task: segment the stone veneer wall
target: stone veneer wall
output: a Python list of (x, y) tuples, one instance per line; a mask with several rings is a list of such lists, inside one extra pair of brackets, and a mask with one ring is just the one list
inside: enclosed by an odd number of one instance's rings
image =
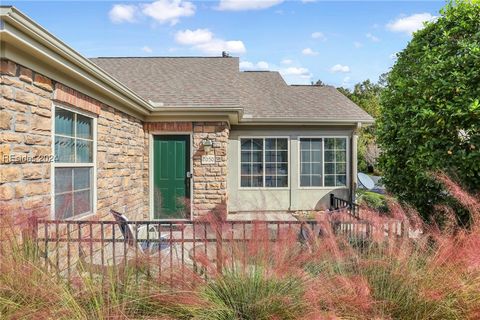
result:
[[(145, 144), (148, 145), (150, 134), (173, 133), (192, 133), (193, 137), (193, 148), (192, 152), (193, 168), (193, 188), (192, 201), (193, 205), (192, 209), (194, 218), (213, 211), (222, 213), (226, 213), (227, 193), (227, 148), (229, 132), (229, 127), (227, 122), (161, 122), (149, 123), (144, 123), (145, 137)], [(214, 154), (217, 162), (213, 165), (202, 165), (201, 159), (205, 152), (201, 141), (206, 138), (213, 140), (213, 147), (209, 154)], [(145, 207), (148, 208), (149, 198), (149, 172), (148, 168), (149, 164), (149, 149), (146, 147), (144, 161)]]
[[(48, 161), (51, 156), (53, 103), (56, 102), (90, 112), (97, 115), (97, 212), (102, 216), (107, 213), (109, 208), (116, 208), (122, 210), (132, 219), (142, 219), (147, 211), (144, 207), (143, 191), (143, 152), (145, 148), (143, 127), (141, 121), (33, 71), (11, 61), (1, 60), (0, 141), (0, 210), (23, 213), (46, 217), (50, 216), (51, 189), (50, 185), (51, 165)], [(32, 162), (25, 157), (43, 157), (43, 162)], [(15, 157), (16, 162), (9, 161), (10, 155)]]

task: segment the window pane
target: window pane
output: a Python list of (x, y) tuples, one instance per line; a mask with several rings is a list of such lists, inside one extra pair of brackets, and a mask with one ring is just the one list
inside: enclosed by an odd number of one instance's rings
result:
[(336, 186), (345, 186), (346, 184), (346, 176), (344, 175), (337, 175), (336, 178)]
[(265, 176), (265, 186), (268, 187), (275, 187), (276, 185), (276, 181), (274, 176)]
[(346, 152), (344, 151), (336, 151), (336, 156), (335, 161), (338, 162), (346, 162)]
[(314, 150), (321, 150), (322, 148), (322, 139), (312, 139), (311, 144), (311, 149)]
[(286, 176), (277, 176), (276, 183), (276, 187), (287, 187), (288, 185), (288, 177)]
[(55, 161), (61, 163), (70, 163), (74, 162), (74, 139), (72, 138), (68, 138), (55, 136)]
[(241, 154), (241, 162), (250, 162), (251, 160), (251, 153), (248, 151), (242, 151)]
[(253, 151), (252, 154), (252, 162), (263, 162), (263, 152), (261, 151)]
[(263, 139), (253, 139), (252, 142), (252, 150), (256, 150), (258, 151), (263, 150)]
[(275, 162), (276, 156), (276, 152), (274, 151), (265, 151), (265, 161), (268, 162)]
[(335, 160), (335, 155), (333, 151), (325, 151), (325, 160), (323, 161), (328, 162), (334, 162)]
[(322, 167), (321, 163), (312, 163), (312, 173), (315, 174), (321, 174), (321, 167)]
[(269, 138), (265, 139), (265, 150), (276, 150), (276, 139), (267, 139)]
[(247, 175), (251, 174), (251, 165), (249, 164), (242, 164), (241, 167), (241, 175)]
[(310, 181), (310, 176), (305, 175), (301, 175), (300, 180), (301, 187), (302, 186), (304, 187), (311, 186)]
[(334, 174), (335, 172), (335, 164), (333, 163), (326, 163), (325, 166), (325, 173), (328, 174)]
[(286, 151), (281, 151), (277, 152), (277, 162), (288, 162), (288, 152)]
[(328, 150), (334, 150), (335, 142), (333, 138), (325, 138), (325, 149)]
[(74, 190), (77, 190), (91, 188), (91, 168), (75, 168), (74, 171)]
[(276, 175), (287, 175), (288, 173), (288, 164), (286, 163), (280, 163), (276, 165), (277, 169)]
[(86, 190), (84, 191), (74, 192), (74, 212), (73, 212), (75, 216), (90, 212), (91, 210), (91, 192), (90, 190)]
[(72, 191), (72, 168), (55, 168), (55, 193), (60, 193)]
[(335, 186), (335, 176), (333, 175), (325, 175), (324, 180), (325, 178), (325, 186)]
[(261, 163), (255, 163), (253, 164), (252, 165), (252, 174), (259, 175), (263, 174), (263, 164)]
[(280, 150), (286, 150), (284, 151), (288, 150), (288, 139), (284, 138), (280, 139), (277, 139), (277, 148), (275, 149)]
[(310, 156), (310, 152), (308, 151), (302, 151), (301, 154), (301, 162), (309, 162), (311, 161)]
[(270, 163), (266, 163), (268, 164), (265, 164), (265, 169), (266, 167), (265, 173), (271, 175), (275, 174), (276, 172), (276, 168), (275, 164)]
[(80, 138), (89, 139), (93, 140), (92, 122), (93, 122), (92, 118), (86, 117), (82, 115), (77, 114), (77, 128), (76, 137)]
[(322, 176), (318, 175), (313, 175), (312, 178), (312, 186), (322, 186)]
[(251, 150), (252, 146), (252, 140), (250, 139), (241, 139), (241, 149), (244, 150)]
[(55, 133), (58, 134), (62, 135), (73, 136), (74, 134), (74, 113), (71, 112), (60, 108), (56, 108), (55, 111)]
[(336, 164), (336, 173), (339, 174), (345, 174), (346, 172), (346, 164), (344, 163), (340, 163)]
[(251, 177), (249, 176), (242, 176), (241, 179), (241, 187), (249, 187), (253, 186), (251, 184)]
[(309, 174), (311, 173), (310, 168), (311, 167), (310, 163), (302, 163), (301, 166), (301, 174)]
[(252, 178), (252, 187), (263, 187), (263, 176), (255, 176), (253, 177)]
[(321, 151), (319, 150), (317, 151), (312, 151), (311, 154), (312, 159), (310, 160), (313, 162), (321, 162)]
[(58, 219), (63, 219), (72, 217), (73, 214), (72, 209), (72, 193), (66, 193), (68, 194), (60, 195), (56, 195), (55, 198), (55, 218)]
[(76, 162), (79, 163), (89, 163), (93, 162), (93, 142), (89, 141), (81, 140), (76, 140), (76, 158), (77, 156)]
[(336, 138), (335, 141), (335, 146), (337, 150), (346, 150), (346, 139), (344, 138)]
[(300, 142), (300, 146), (301, 150), (309, 150), (310, 148), (310, 143), (311, 145), (310, 139), (301, 139)]

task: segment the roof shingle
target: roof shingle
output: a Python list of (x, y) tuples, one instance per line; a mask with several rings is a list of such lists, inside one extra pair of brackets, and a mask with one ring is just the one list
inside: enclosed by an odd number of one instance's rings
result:
[(166, 107), (186, 106), (191, 107), (242, 107), (247, 118), (290, 119), (334, 120), (373, 121), (372, 117), (334, 88), (329, 86), (291, 86), (286, 84), (284, 80), (278, 72), (265, 71), (253, 72), (239, 72), (239, 58), (205, 57), (161, 57), (143, 58), (97, 58), (91, 59), (94, 63), (141, 96), (150, 101)]

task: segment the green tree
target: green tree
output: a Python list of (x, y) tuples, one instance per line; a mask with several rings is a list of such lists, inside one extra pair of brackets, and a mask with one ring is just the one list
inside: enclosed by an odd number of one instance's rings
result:
[[(383, 74), (377, 84), (368, 79), (362, 82), (355, 84), (353, 90), (341, 87), (336, 89), (338, 90), (358, 105), (373, 117), (378, 118), (380, 111), (380, 95), (383, 89), (381, 84), (381, 80), (384, 76)], [(376, 141), (376, 125), (373, 125), (362, 128), (360, 131), (358, 145), (358, 171), (378, 173), (378, 170), (376, 164), (379, 150)]]
[[(452, 202), (448, 195), (430, 174), (436, 171), (442, 171), (459, 180), (469, 191), (478, 192), (480, 188), (480, 2), (472, 0), (451, 2), (442, 9), (440, 17), (436, 21), (427, 23), (424, 29), (416, 32), (407, 47), (398, 55), (398, 59), (387, 77), (387, 85), (382, 94), (380, 115), (378, 123), (378, 139), (382, 152), (380, 163), (384, 176), (383, 180), (389, 190), (395, 194), (399, 199), (416, 207), (425, 218), (429, 219), (434, 205)], [(459, 216), (460, 220), (466, 221), (468, 216)]]

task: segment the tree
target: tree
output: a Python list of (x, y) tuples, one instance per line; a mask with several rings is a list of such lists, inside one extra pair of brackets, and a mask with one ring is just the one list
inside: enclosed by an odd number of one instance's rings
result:
[[(377, 84), (368, 79), (355, 85), (352, 91), (347, 88), (336, 88), (343, 94), (357, 104), (374, 118), (378, 118), (380, 111), (380, 95), (383, 89), (380, 81), (384, 76), (383, 74)], [(377, 161), (379, 150), (376, 141), (376, 129), (375, 125), (371, 125), (360, 130), (358, 145), (358, 170), (363, 171), (377, 173)]]
[(327, 86), (327, 84), (326, 84), (321, 80), (320, 79), (315, 82), (311, 81), (311, 85), (314, 86)]
[[(442, 171), (458, 180), (469, 191), (478, 192), (480, 188), (480, 2), (472, 0), (451, 2), (442, 9), (440, 17), (436, 21), (427, 23), (423, 29), (416, 32), (407, 47), (398, 55), (398, 59), (387, 77), (387, 85), (381, 96), (381, 110), (378, 124), (378, 139), (382, 153), (380, 157), (380, 163), (384, 176), (383, 181), (388, 189), (401, 200), (414, 206), (428, 220), (435, 205), (449, 203), (453, 201), (432, 176), (432, 172)], [(460, 221), (466, 221), (468, 216), (459, 216)]]

